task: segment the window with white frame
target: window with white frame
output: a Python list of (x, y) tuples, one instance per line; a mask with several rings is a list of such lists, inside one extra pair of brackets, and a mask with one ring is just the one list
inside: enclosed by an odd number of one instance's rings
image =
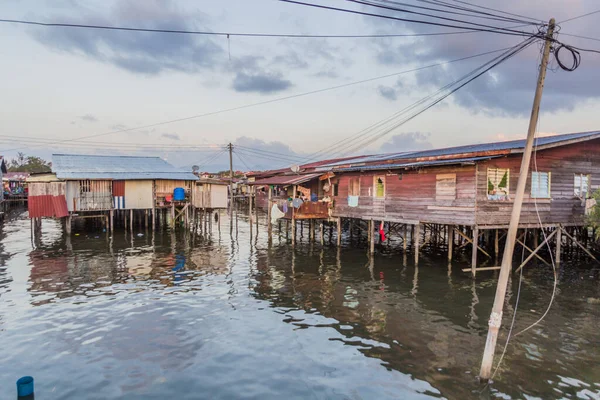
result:
[(532, 172), (531, 179), (531, 198), (550, 198), (551, 188), (551, 172), (541, 172)]
[(574, 174), (574, 196), (581, 198), (587, 198), (588, 196), (590, 185), (590, 175), (584, 174)]
[(489, 200), (509, 200), (509, 184), (510, 178), (509, 169), (495, 168), (488, 168), (487, 173), (487, 196)]

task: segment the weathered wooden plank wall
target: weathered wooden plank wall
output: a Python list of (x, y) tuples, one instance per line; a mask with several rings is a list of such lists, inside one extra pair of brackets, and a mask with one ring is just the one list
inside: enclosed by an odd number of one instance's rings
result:
[[(550, 179), (551, 199), (531, 198), (531, 172), (528, 177), (520, 224), (539, 224), (538, 213), (543, 224), (581, 225), (584, 221), (585, 202), (574, 195), (574, 174), (591, 174), (591, 187), (592, 191), (600, 188), (600, 140), (559, 147), (537, 152), (537, 171), (542, 172), (551, 172)], [(508, 225), (520, 170), (521, 154), (516, 154), (503, 158), (490, 160), (479, 164), (477, 178), (477, 225)], [(509, 200), (488, 200), (487, 193), (487, 168), (510, 168)], [(530, 170), (535, 171), (533, 160)]]
[[(459, 167), (454, 166), (443, 168), (432, 168), (415, 171), (404, 171), (399, 174), (391, 174), (379, 172), (338, 174), (337, 181), (338, 185), (338, 194), (335, 198), (334, 216), (413, 223), (417, 221), (428, 223), (472, 225), (475, 221), (475, 166)], [(348, 190), (351, 178), (360, 177), (360, 194), (357, 207), (348, 206)], [(442, 175), (446, 186), (455, 178), (456, 185), (454, 191), (446, 187), (442, 196), (436, 196), (436, 186), (438, 182), (438, 175)], [(383, 198), (376, 198), (376, 177), (384, 177), (385, 182), (385, 193)], [(452, 178), (447, 174), (453, 174)]]

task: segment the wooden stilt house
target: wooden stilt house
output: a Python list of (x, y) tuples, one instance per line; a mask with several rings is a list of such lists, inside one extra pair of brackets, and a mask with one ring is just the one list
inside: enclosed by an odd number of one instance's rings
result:
[[(68, 228), (72, 217), (110, 219), (111, 229), (114, 224), (114, 212), (119, 211), (126, 219), (128, 214), (132, 224), (134, 211), (145, 213), (147, 222), (149, 213), (155, 222), (157, 209), (171, 209), (171, 213), (174, 218), (176, 207), (186, 208), (191, 202), (193, 185), (198, 179), (194, 174), (179, 170), (158, 157), (107, 156), (54, 154), (52, 160), (53, 174), (46, 176), (47, 182), (40, 182), (38, 178), (34, 178), (35, 188), (31, 194), (32, 198), (40, 194), (53, 196), (53, 201), (66, 204)], [(30, 218), (63, 217), (63, 213), (56, 212), (63, 207), (39, 207), (40, 202), (45, 201), (41, 198), (30, 203)], [(176, 192), (177, 188), (181, 189), (178, 199)]]

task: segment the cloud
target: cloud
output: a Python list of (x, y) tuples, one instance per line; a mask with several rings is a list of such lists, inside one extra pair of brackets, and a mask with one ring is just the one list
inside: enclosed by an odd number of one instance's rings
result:
[(397, 100), (397, 93), (395, 89), (391, 87), (385, 86), (379, 86), (378, 89), (379, 94), (383, 97), (388, 100), (393, 101)]
[(84, 121), (89, 122), (97, 122), (98, 120), (96, 117), (90, 114), (85, 114), (87, 115), (80, 116), (79, 118)]
[(289, 68), (301, 69), (305, 69), (309, 67), (309, 63), (305, 60), (300, 57), (297, 52), (293, 51), (288, 51), (286, 54), (282, 55), (275, 56), (272, 61), (273, 64), (279, 64)]
[[(472, 112), (492, 116), (526, 117), (530, 114), (539, 65), (540, 49), (538, 42), (516, 56), (496, 67), (461, 89), (444, 102), (452, 102)], [(476, 32), (460, 34), (422, 37), (399, 40), (386, 38), (376, 39), (371, 43), (370, 50), (379, 64), (391, 67), (433, 64), (471, 56), (516, 45), (524, 39), (497, 34)], [(553, 53), (543, 95), (542, 112), (571, 111), (581, 104), (600, 98), (600, 58), (583, 53), (581, 67), (571, 73), (558, 69)], [(423, 70), (413, 75), (418, 91), (432, 91), (454, 81), (502, 53), (498, 52)], [(427, 33), (453, 30), (448, 28), (435, 28), (430, 26), (365, 17), (365, 22), (369, 24), (379, 33), (393, 33), (401, 32)], [(543, 4), (547, 14), (556, 16), (558, 21), (583, 13), (596, 5), (594, 0), (577, 0), (571, 9), (565, 9), (563, 0), (548, 0)], [(501, 8), (524, 15), (539, 15), (539, 2), (525, 2), (518, 0), (505, 0)], [(600, 27), (591, 18), (579, 20), (578, 31), (585, 31), (587, 35), (600, 35)], [(585, 41), (562, 35), (560, 41), (584, 47)], [(501, 22), (470, 19), (475, 22), (498, 26), (510, 25)], [(482, 0), (479, 5), (497, 8), (495, 0)], [(526, 32), (536, 32), (537, 26), (519, 27)], [(561, 33), (571, 33), (573, 25), (564, 25)], [(566, 62), (570, 61), (568, 52), (561, 52), (560, 57)], [(380, 9), (379, 13), (390, 14), (393, 12)]]
[(283, 91), (291, 87), (292, 85), (291, 81), (283, 78), (281, 73), (275, 72), (270, 73), (268, 72), (260, 72), (254, 73), (238, 72), (233, 81), (233, 89), (238, 92), (254, 92), (264, 94), (268, 94)]
[(181, 140), (180, 136), (177, 134), (176, 134), (165, 133), (160, 136), (169, 139), (178, 141)]
[(381, 145), (379, 151), (384, 153), (388, 153), (408, 151), (433, 149), (433, 146), (429, 139), (431, 135), (430, 133), (414, 132), (404, 132), (390, 137), (389, 140)]
[[(202, 69), (212, 68), (221, 62), (224, 50), (210, 38), (191, 35), (82, 29), (60, 29), (36, 28), (31, 31), (37, 40), (47, 46), (57, 50), (82, 55), (136, 73), (153, 75), (168, 70), (187, 72), (196, 72)], [(70, 15), (56, 15), (51, 19), (63, 22), (83, 24), (133, 26), (143, 28), (158, 29), (207, 30), (206, 17), (199, 12), (190, 13), (179, 8), (176, 2), (171, 0), (119, 0), (109, 11), (104, 13), (81, 8)]]

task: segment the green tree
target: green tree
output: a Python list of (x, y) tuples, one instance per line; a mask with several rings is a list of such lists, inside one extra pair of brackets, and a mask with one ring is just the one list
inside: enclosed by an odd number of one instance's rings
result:
[(600, 190), (597, 190), (592, 197), (596, 200), (596, 204), (591, 210), (589, 214), (587, 215), (586, 220), (588, 226), (594, 228), (596, 232), (596, 238), (600, 240)]
[(8, 167), (8, 171), (13, 172), (26, 172), (30, 173), (51, 172), (51, 164), (45, 160), (39, 157), (35, 156), (27, 156), (23, 153), (19, 152), (16, 158), (12, 159), (9, 163)]

